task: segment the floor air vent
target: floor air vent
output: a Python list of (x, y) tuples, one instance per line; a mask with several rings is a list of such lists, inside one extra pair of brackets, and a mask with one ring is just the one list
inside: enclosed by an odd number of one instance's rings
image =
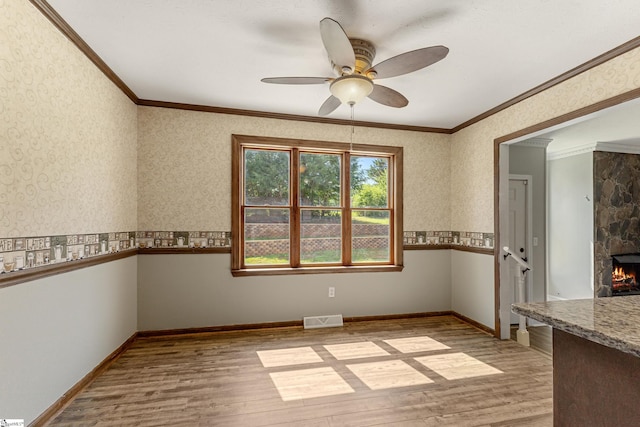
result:
[(318, 316), (303, 317), (304, 325), (304, 329), (322, 328), (343, 326), (343, 318), (341, 314), (336, 315)]

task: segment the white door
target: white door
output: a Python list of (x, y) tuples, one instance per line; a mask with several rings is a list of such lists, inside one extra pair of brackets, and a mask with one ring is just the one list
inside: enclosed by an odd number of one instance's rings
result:
[[(527, 248), (527, 203), (528, 179), (509, 179), (509, 248), (514, 254), (526, 260), (528, 256), (526, 252)], [(516, 302), (518, 294), (518, 280), (515, 274), (516, 265), (514, 260), (510, 260), (509, 265), (511, 278), (511, 302)], [(519, 317), (518, 315), (511, 313), (511, 324), (518, 323)]]

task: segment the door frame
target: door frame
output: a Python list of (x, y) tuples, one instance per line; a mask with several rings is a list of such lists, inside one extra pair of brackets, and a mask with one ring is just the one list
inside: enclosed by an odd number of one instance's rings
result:
[(493, 140), (494, 192), (494, 231), (495, 235), (494, 246), (494, 335), (499, 338), (509, 339), (509, 330), (505, 331), (501, 328), (500, 315), (501, 302), (504, 300), (502, 283), (508, 283), (502, 275), (504, 263), (503, 258), (504, 252), (502, 248), (504, 242), (500, 235), (507, 232), (505, 222), (501, 217), (506, 207), (508, 211), (508, 204), (505, 199), (505, 189), (508, 185), (508, 178), (509, 156), (508, 144), (518, 142), (582, 120), (586, 120), (590, 116), (608, 108), (622, 104), (628, 101), (640, 99), (640, 87), (599, 101), (546, 120), (532, 124), (496, 138)]

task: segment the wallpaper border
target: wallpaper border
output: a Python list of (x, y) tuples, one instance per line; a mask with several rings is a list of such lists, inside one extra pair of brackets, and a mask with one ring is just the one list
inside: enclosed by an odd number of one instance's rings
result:
[[(148, 254), (205, 253), (229, 253), (231, 246), (231, 231), (126, 231), (121, 232), (78, 234), (10, 238), (0, 238), (0, 279), (12, 277), (25, 271), (34, 270), (76, 262), (101, 256), (104, 262), (111, 260), (103, 257), (123, 252)], [(493, 252), (494, 240), (494, 233), (450, 231), (405, 231), (403, 235), (403, 250), (456, 249), (488, 254)], [(6, 286), (2, 279), (0, 287)], [(23, 277), (24, 281), (31, 280)]]

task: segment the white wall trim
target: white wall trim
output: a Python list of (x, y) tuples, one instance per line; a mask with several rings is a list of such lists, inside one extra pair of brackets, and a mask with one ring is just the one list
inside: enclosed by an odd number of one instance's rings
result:
[(553, 141), (553, 139), (540, 137), (534, 137), (517, 143), (520, 146), (528, 146), (542, 148), (547, 148), (549, 144)]
[(637, 143), (632, 143), (633, 140), (629, 140), (624, 142), (612, 141), (600, 141), (596, 143), (595, 151), (613, 152), (617, 153), (640, 154), (640, 141), (637, 141)]
[[(633, 154), (640, 154), (640, 141), (633, 140), (629, 140), (624, 142), (618, 141), (600, 141), (547, 152), (547, 160), (554, 160), (591, 152), (596, 151)], [(519, 144), (526, 145), (526, 141), (525, 141)]]
[[(498, 184), (499, 200), (499, 207), (500, 223), (498, 248), (502, 248), (509, 243), (506, 237), (509, 233), (508, 228), (509, 223), (508, 218), (509, 198), (508, 200), (509, 182), (509, 144), (501, 144), (499, 147), (499, 180)], [(510, 305), (510, 297), (511, 293), (509, 289), (510, 283), (511, 271), (509, 267), (509, 262), (502, 256), (498, 256), (497, 260), (499, 264), (499, 305), (498, 310), (500, 329), (500, 339), (510, 339), (510, 318), (511, 314)]]
[(581, 154), (589, 153), (595, 151), (598, 143), (590, 143), (568, 148), (562, 149), (555, 151), (547, 151), (547, 161), (552, 160), (569, 157)]

